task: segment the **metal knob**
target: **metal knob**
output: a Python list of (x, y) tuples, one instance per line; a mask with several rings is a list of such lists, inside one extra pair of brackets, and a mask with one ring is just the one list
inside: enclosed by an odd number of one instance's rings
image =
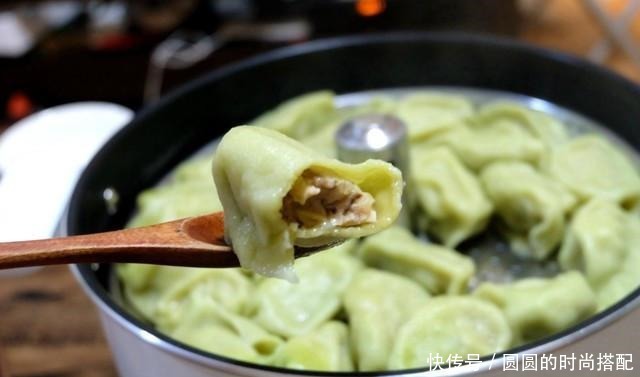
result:
[[(350, 163), (357, 163), (372, 159), (379, 159), (389, 162), (401, 170), (406, 183), (409, 173), (409, 154), (407, 128), (403, 121), (394, 116), (377, 114), (368, 114), (355, 117), (342, 124), (336, 135), (336, 141), (338, 157), (342, 161)], [(405, 186), (403, 197), (403, 209), (399, 217), (398, 224), (410, 227), (408, 203), (412, 202), (407, 198), (411, 191)]]

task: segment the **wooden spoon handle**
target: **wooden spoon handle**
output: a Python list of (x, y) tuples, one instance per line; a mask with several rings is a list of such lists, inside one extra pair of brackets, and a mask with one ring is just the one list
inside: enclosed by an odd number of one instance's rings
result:
[(223, 235), (224, 231), (221, 212), (216, 214), (191, 218), (145, 227), (85, 235), (41, 240), (0, 243), (0, 269), (41, 265), (73, 263), (82, 263), (123, 262), (206, 267), (238, 267), (238, 261), (231, 248), (224, 244)]

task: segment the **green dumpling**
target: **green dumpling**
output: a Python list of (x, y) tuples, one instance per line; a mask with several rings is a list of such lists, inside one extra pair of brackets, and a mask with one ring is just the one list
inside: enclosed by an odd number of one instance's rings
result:
[(433, 149), (427, 148), (417, 149), (412, 152), (411, 176), (419, 208), (424, 212), (423, 218), (425, 223), (421, 226), (429, 233), (435, 235), (446, 247), (454, 247), (463, 241), (483, 230), (487, 223), (492, 210), (492, 205), (484, 193), (478, 180), (458, 159), (447, 147), (437, 147)]
[(545, 167), (549, 174), (567, 187), (581, 199), (586, 200), (597, 197), (619, 203), (625, 208), (630, 209), (638, 205), (640, 198), (640, 178), (635, 167), (621, 150), (603, 137), (589, 134), (576, 138), (553, 151)]
[(459, 294), (467, 292), (469, 282), (475, 271), (475, 266), (472, 259), (453, 250), (434, 244), (428, 244), (415, 238), (409, 231), (397, 225), (364, 240), (356, 252), (367, 265), (399, 274), (415, 281), (425, 288), (432, 294)]
[(627, 252), (629, 225), (629, 216), (615, 203), (600, 199), (593, 199), (577, 210), (572, 220), (559, 253), (558, 258), (561, 267), (566, 270), (575, 269), (584, 273), (591, 286), (595, 289), (607, 281), (610, 277), (618, 272), (622, 266)]
[(359, 371), (377, 371), (386, 369), (389, 355), (399, 327), (409, 319), (415, 311), (427, 301), (429, 296), (423, 288), (413, 281), (395, 274), (372, 269), (366, 269), (359, 272), (348, 287), (344, 295), (344, 304), (350, 324), (353, 353)]
[(371, 160), (358, 164), (349, 164), (325, 157), (276, 131), (260, 127), (242, 126), (231, 129), (219, 143), (213, 162), (213, 174), (225, 215), (225, 235), (238, 256), (241, 266), (267, 276), (283, 277), (294, 282), (295, 276), (292, 268), (294, 246), (311, 247), (372, 234), (391, 225), (400, 212), (403, 183), (400, 171), (388, 163), (378, 160)]
[(470, 101), (461, 96), (450, 94), (446, 94), (426, 92), (407, 96), (401, 99), (398, 103), (394, 112), (407, 126), (409, 138), (413, 141), (421, 140), (439, 132), (461, 125), (473, 114), (473, 106)]
[(476, 355), (485, 356), (505, 350), (511, 344), (511, 331), (503, 313), (494, 305), (476, 298), (459, 296), (448, 296), (432, 298), (418, 310), (414, 314), (398, 331), (389, 360), (388, 369), (393, 370), (423, 367), (446, 362), (451, 356), (458, 356), (460, 361), (468, 359), (470, 355)]
[(190, 300), (211, 300), (221, 307), (233, 313), (244, 315), (251, 312), (253, 300), (253, 287), (250, 279), (238, 269), (207, 269), (203, 268), (176, 282), (157, 298), (156, 309), (153, 315), (153, 320), (162, 331), (173, 331), (184, 319), (188, 314), (184, 312), (189, 308), (186, 303)]
[(328, 125), (335, 115), (336, 109), (334, 102), (334, 93), (330, 91), (318, 91), (302, 95), (294, 98), (279, 105), (279, 106), (255, 119), (252, 123), (256, 126), (268, 128), (278, 131), (288, 136), (298, 140), (304, 137), (319, 131), (327, 125)]
[(531, 165), (518, 161), (504, 161), (491, 164), (484, 168), (479, 176), (488, 196), (493, 203), (496, 211), (501, 221), (502, 230), (509, 240), (513, 251), (521, 256), (539, 260), (545, 259), (555, 250), (562, 240), (565, 229), (565, 218), (575, 203), (575, 197), (560, 184), (535, 170)]
[(498, 124), (503, 124), (508, 127), (516, 127), (526, 131), (540, 141), (549, 148), (553, 148), (566, 142), (569, 138), (566, 128), (561, 122), (542, 112), (530, 109), (514, 102), (502, 101), (497, 101), (484, 106), (478, 111), (471, 123), (474, 128), (494, 127)]
[(299, 282), (294, 284), (280, 279), (265, 278), (260, 280), (256, 289), (257, 309), (254, 320), (266, 329), (281, 336), (288, 337), (303, 335), (316, 328), (333, 317), (340, 309), (342, 295), (356, 273), (361, 267), (361, 262), (343, 252), (331, 250), (327, 250), (311, 256), (297, 260), (296, 265), (299, 278)]
[(355, 370), (351, 357), (349, 346), (348, 328), (344, 323), (336, 321), (330, 321), (325, 323), (318, 328), (306, 334), (290, 338), (287, 342), (278, 349), (271, 362), (272, 365), (285, 368), (300, 370), (320, 371), (329, 372), (349, 372)]
[(626, 248), (626, 252), (623, 258), (618, 261), (620, 268), (607, 280), (598, 287), (596, 293), (597, 295), (598, 309), (603, 310), (614, 304), (639, 287), (640, 287), (640, 220), (635, 216), (627, 216), (628, 221), (625, 242)]
[(158, 304), (163, 296), (181, 282), (189, 280), (198, 275), (203, 270), (196, 268), (178, 267), (141, 264), (118, 264), (116, 267), (116, 272), (122, 284), (124, 297), (127, 303), (141, 316), (146, 320), (151, 321), (155, 319)]
[(174, 329), (170, 331), (169, 335), (184, 343), (218, 355), (249, 362), (264, 363), (271, 359), (282, 343), (282, 339), (266, 331), (253, 321), (230, 311), (221, 306), (214, 300), (192, 297), (184, 303), (184, 316)]
[(508, 284), (483, 283), (474, 291), (474, 296), (491, 302), (503, 310), (514, 335), (514, 345), (518, 345), (545, 337), (568, 328), (595, 313), (596, 309), (596, 296), (581, 273), (574, 271), (569, 271), (552, 278), (527, 278)]

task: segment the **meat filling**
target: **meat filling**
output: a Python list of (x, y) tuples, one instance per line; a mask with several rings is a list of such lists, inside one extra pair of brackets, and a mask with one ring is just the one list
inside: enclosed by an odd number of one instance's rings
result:
[(291, 223), (296, 223), (303, 228), (312, 228), (327, 223), (336, 226), (349, 227), (376, 222), (376, 212), (373, 207), (375, 200), (370, 194), (362, 191), (356, 184), (340, 178), (329, 176), (320, 175), (308, 170), (299, 177), (283, 200), (282, 215), (284, 220)]

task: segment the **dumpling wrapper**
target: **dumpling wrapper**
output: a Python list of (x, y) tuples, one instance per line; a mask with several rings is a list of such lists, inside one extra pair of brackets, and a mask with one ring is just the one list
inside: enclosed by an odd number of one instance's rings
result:
[(538, 260), (545, 260), (557, 247), (563, 238), (565, 229), (565, 217), (576, 201), (573, 195), (560, 184), (535, 170), (531, 165), (518, 161), (504, 161), (490, 164), (481, 171), (480, 179), (488, 196), (493, 203), (496, 211), (502, 221), (502, 230), (509, 240), (513, 251), (518, 255)]
[(626, 256), (628, 244), (629, 216), (615, 203), (600, 199), (593, 199), (576, 211), (566, 234), (565, 239), (558, 255), (558, 261), (561, 267), (566, 270), (575, 269), (584, 273), (591, 286), (595, 289), (603, 284), (613, 275), (619, 271)]
[(619, 270), (610, 277), (596, 289), (597, 300), (598, 304), (598, 310), (603, 310), (619, 301), (636, 289), (640, 288), (640, 221), (635, 214), (627, 217), (628, 225), (625, 241), (626, 247), (625, 257), (618, 261), (620, 266)]
[(242, 126), (231, 129), (220, 141), (213, 163), (213, 174), (225, 215), (225, 235), (238, 256), (241, 266), (263, 275), (295, 280), (293, 269), (294, 246), (313, 247), (373, 234), (391, 225), (400, 213), (403, 183), (400, 171), (388, 163), (378, 160), (371, 160), (358, 164), (349, 164), (325, 157), (276, 131), (258, 127)]
[(344, 323), (337, 321), (329, 321), (318, 328), (306, 334), (291, 338), (283, 345), (278, 350), (270, 364), (275, 366), (292, 369), (331, 372), (349, 372), (354, 370), (354, 366), (351, 357), (349, 345), (348, 327)]
[(407, 321), (429, 298), (429, 294), (419, 285), (415, 282), (396, 274), (373, 269), (366, 269), (359, 272), (348, 287), (344, 295), (344, 307), (348, 315), (354, 357), (359, 371), (377, 371), (386, 369), (390, 352), (399, 327)]
[(508, 284), (483, 283), (474, 291), (474, 296), (491, 302), (503, 310), (513, 333), (515, 346), (547, 336), (563, 330), (594, 314), (596, 310), (596, 300), (595, 295), (582, 274), (576, 271), (569, 271), (552, 278), (527, 278)]
[(283, 342), (282, 339), (266, 331), (253, 321), (230, 311), (219, 305), (216, 301), (200, 297), (191, 297), (185, 304), (184, 311), (185, 315), (173, 330), (169, 332), (170, 336), (184, 343), (218, 355), (249, 362), (266, 363), (271, 359)]
[(552, 177), (565, 185), (582, 200), (598, 197), (619, 203), (626, 209), (635, 208), (640, 202), (640, 178), (637, 170), (620, 148), (616, 147), (602, 136), (594, 135), (586, 135), (574, 139), (555, 150), (551, 155), (548, 162), (545, 166), (548, 172)]
[(278, 131), (297, 140), (322, 130), (335, 117), (336, 109), (334, 102), (334, 93), (330, 91), (318, 91), (305, 94), (291, 99), (281, 104), (274, 109), (262, 115), (251, 123), (256, 126), (268, 128)]
[(200, 273), (201, 269), (195, 268), (141, 264), (128, 264), (118, 264), (116, 268), (116, 272), (122, 284), (124, 296), (127, 302), (135, 312), (145, 320), (150, 321), (154, 321), (158, 305), (161, 298), (177, 284), (183, 281), (191, 279)]
[(478, 180), (459, 160), (447, 147), (437, 147), (433, 149), (423, 148), (412, 151), (411, 176), (418, 206), (424, 211), (424, 223), (420, 225), (429, 233), (434, 235), (448, 247), (453, 247), (484, 229), (492, 212), (492, 204), (487, 198)]
[(164, 292), (158, 297), (155, 310), (152, 319), (160, 330), (169, 332), (176, 328), (188, 314), (184, 312), (189, 308), (188, 300), (211, 300), (221, 307), (235, 314), (244, 315), (251, 311), (252, 297), (255, 290), (250, 279), (238, 269), (209, 269), (199, 268), (195, 273), (174, 282), (169, 289)]
[(341, 307), (341, 297), (358, 270), (362, 268), (361, 262), (348, 254), (346, 247), (352, 247), (354, 244), (343, 244), (336, 248), (323, 251), (308, 257), (299, 259), (296, 263), (299, 280), (298, 285), (279, 279), (262, 278), (259, 282), (256, 289), (257, 309), (253, 319), (264, 328), (274, 333), (287, 338), (294, 336), (304, 335), (334, 317)]
[(461, 96), (450, 94), (432, 93), (427, 92), (423, 93), (410, 95), (400, 100), (394, 112), (407, 126), (409, 138), (413, 141), (424, 139), (434, 134), (461, 124), (473, 114), (473, 105), (468, 100)]
[(451, 249), (438, 245), (426, 243), (418, 239), (406, 229), (394, 226), (364, 240), (356, 251), (357, 254), (368, 266), (385, 270), (407, 277), (415, 281), (425, 288), (432, 294), (461, 294), (467, 292), (469, 282), (475, 272), (475, 265), (472, 259)]
[(126, 227), (133, 227), (144, 226), (215, 212), (223, 209), (215, 189), (211, 175), (211, 159), (200, 157), (186, 162), (179, 165), (175, 172), (170, 178), (169, 182), (163, 185), (145, 190), (137, 197), (137, 212)]
[(569, 138), (566, 128), (561, 122), (542, 112), (531, 109), (514, 102), (502, 101), (487, 104), (479, 110), (471, 123), (473, 128), (494, 127), (498, 124), (503, 124), (510, 127), (517, 127), (528, 132), (530, 134), (535, 137), (548, 147), (553, 148), (567, 141)]
[(454, 355), (460, 361), (469, 359), (471, 355), (485, 356), (502, 351), (508, 348), (512, 339), (511, 331), (503, 313), (494, 305), (473, 297), (463, 296), (433, 297), (418, 310), (414, 314), (400, 329), (396, 337), (389, 360), (388, 369), (393, 370), (433, 366), (439, 363), (446, 365), (449, 358)]

